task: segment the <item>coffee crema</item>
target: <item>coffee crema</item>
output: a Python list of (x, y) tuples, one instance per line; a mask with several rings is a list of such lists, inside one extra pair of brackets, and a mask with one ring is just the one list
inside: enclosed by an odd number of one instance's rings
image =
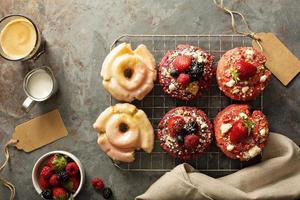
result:
[(9, 59), (16, 60), (21, 59), (27, 56), (32, 52), (35, 47), (37, 39), (37, 34), (36, 30), (34, 26), (28, 19), (21, 17), (16, 19), (15, 19), (6, 24), (4, 28), (1, 30), (0, 37), (0, 44), (3, 51), (7, 56)]

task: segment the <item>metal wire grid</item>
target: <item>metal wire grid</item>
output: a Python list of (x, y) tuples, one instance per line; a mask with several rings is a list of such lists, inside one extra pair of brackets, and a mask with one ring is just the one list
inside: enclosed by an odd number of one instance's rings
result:
[[(132, 48), (136, 48), (139, 44), (145, 44), (154, 56), (158, 64), (168, 50), (175, 49), (178, 44), (188, 44), (198, 46), (215, 56), (214, 67), (216, 66), (217, 62), (225, 52), (235, 47), (244, 46), (251, 46), (251, 40), (247, 37), (239, 35), (123, 35), (113, 42), (111, 49), (123, 42), (131, 43)], [(191, 102), (187, 102), (174, 99), (165, 94), (157, 80), (152, 91), (141, 101), (135, 101), (132, 103), (140, 109), (144, 110), (152, 124), (156, 133), (158, 124), (163, 115), (171, 109), (178, 106), (195, 106), (202, 109), (208, 115), (210, 119), (214, 119), (217, 113), (234, 102), (230, 99), (222, 94), (214, 80), (211, 89), (201, 97)], [(148, 154), (142, 151), (136, 151), (135, 157), (135, 161), (131, 163), (125, 163), (112, 161), (115, 166), (124, 171), (169, 171), (183, 161), (173, 158), (163, 151), (159, 144), (159, 142), (156, 138), (152, 154)], [(209, 173), (212, 172), (220, 172), (231, 173), (258, 161), (254, 160), (246, 162), (241, 162), (236, 160), (232, 160), (228, 158), (217, 148), (215, 144), (211, 144), (209, 150), (201, 156), (193, 160), (187, 162), (200, 171)], [(263, 94), (249, 104), (255, 109), (263, 110)], [(119, 102), (111, 97), (111, 106)]]

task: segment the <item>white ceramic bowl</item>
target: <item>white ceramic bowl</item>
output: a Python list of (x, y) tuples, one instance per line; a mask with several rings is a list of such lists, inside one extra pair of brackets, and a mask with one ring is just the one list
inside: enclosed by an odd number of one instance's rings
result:
[(38, 182), (39, 172), (41, 165), (45, 163), (48, 158), (52, 155), (57, 154), (62, 154), (67, 156), (70, 158), (78, 165), (80, 173), (80, 183), (78, 188), (74, 194), (73, 195), (75, 198), (82, 188), (85, 178), (85, 174), (83, 166), (79, 159), (74, 155), (68, 152), (59, 150), (57, 151), (52, 151), (45, 154), (38, 159), (33, 168), (32, 173), (32, 180), (34, 187), (38, 194), (41, 194), (42, 190)]

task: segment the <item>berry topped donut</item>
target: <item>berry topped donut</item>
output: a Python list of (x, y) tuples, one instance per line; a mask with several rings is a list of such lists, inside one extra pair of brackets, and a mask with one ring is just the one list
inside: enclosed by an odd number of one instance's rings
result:
[(239, 159), (242, 161), (246, 161), (251, 159), (255, 157), (261, 153), (266, 144), (269, 133), (268, 123), (266, 118), (264, 114), (260, 111), (255, 110), (251, 113), (249, 105), (240, 105), (234, 104), (225, 108), (223, 111), (219, 112), (214, 121), (214, 125), (216, 142), (217, 146), (223, 151), (225, 155), (232, 159)]
[(158, 133), (157, 135), (163, 149), (172, 156), (178, 158), (182, 160), (188, 160), (196, 157), (203, 153), (207, 149), (209, 145), (212, 141), (213, 135), (212, 125), (209, 119), (203, 111), (194, 107), (178, 107), (169, 111), (161, 120), (158, 126)]
[(115, 98), (118, 100), (126, 102), (130, 102), (136, 99), (141, 100), (151, 91), (154, 85), (154, 81), (156, 80), (156, 71), (155, 60), (153, 56), (149, 51), (145, 45), (141, 44), (133, 51), (130, 44), (122, 43), (113, 49), (106, 57), (103, 63), (101, 71), (101, 75), (103, 79), (103, 85), (108, 92)]
[(167, 52), (160, 62), (158, 71), (159, 81), (165, 93), (166, 93), (173, 97), (181, 100), (188, 101), (202, 95), (202, 93), (210, 87), (213, 74), (212, 66), (213, 60), (213, 56), (206, 52), (201, 49), (201, 48), (189, 45), (178, 45), (176, 50), (170, 51)]
[(217, 80), (220, 90), (224, 92), (224, 94), (234, 100), (245, 101), (251, 100), (255, 98), (264, 90), (267, 85), (269, 81), (271, 76), (271, 72), (265, 67), (266, 57), (259, 51), (251, 47), (239, 47), (228, 51), (222, 56), (218, 64), (216, 74)]

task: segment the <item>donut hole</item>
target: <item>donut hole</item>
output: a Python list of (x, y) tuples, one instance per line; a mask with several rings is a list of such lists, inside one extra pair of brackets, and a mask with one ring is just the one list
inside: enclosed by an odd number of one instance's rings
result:
[(132, 68), (126, 68), (124, 71), (124, 76), (129, 79), (132, 77), (134, 72)]
[(124, 133), (128, 131), (129, 129), (128, 125), (125, 123), (120, 123), (119, 127), (119, 131), (122, 133)]

